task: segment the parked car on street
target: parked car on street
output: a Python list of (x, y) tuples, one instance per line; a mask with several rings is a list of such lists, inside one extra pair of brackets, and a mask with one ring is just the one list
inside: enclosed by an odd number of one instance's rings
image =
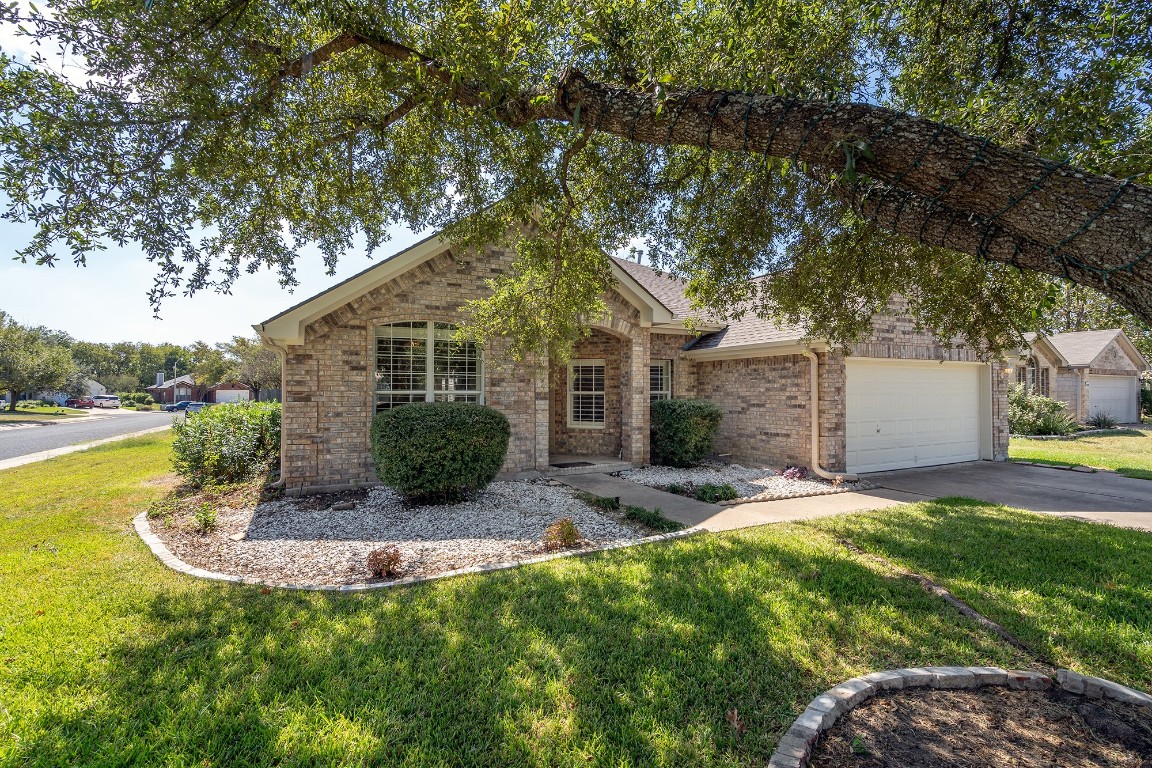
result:
[(92, 398), (95, 407), (102, 408), (120, 408), (121, 403), (119, 397), (115, 395), (97, 395)]
[(164, 405), (163, 410), (167, 412), (183, 411), (194, 401), (180, 401), (178, 402)]
[(68, 399), (64, 402), (65, 407), (74, 408), (91, 408), (95, 405), (92, 398), (82, 397), (84, 398), (72, 398)]
[(188, 414), (196, 413), (207, 408), (209, 404), (205, 402), (194, 401), (187, 404), (185, 411)]

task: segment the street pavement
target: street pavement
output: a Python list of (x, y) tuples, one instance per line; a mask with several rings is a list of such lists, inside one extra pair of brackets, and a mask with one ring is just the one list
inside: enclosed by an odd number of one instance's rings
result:
[(140, 413), (127, 409), (94, 409), (89, 416), (50, 422), (8, 424), (0, 423), (0, 461), (26, 455), (55, 450), (73, 445), (125, 435), (171, 424), (175, 414), (157, 411)]

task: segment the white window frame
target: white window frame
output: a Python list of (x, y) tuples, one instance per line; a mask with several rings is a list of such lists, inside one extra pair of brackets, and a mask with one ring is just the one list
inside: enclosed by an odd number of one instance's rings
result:
[[(606, 429), (607, 411), (607, 400), (606, 396), (607, 384), (607, 371), (605, 359), (573, 359), (568, 362), (567, 373), (567, 427), (577, 429)], [(594, 396), (599, 395), (602, 401), (602, 410), (603, 418), (600, 422), (574, 421), (573, 417), (574, 407), (574, 398), (577, 394)], [(603, 382), (602, 389), (598, 391), (582, 391), (578, 393), (573, 391), (574, 368), (578, 366), (597, 366), (602, 368), (604, 372), (602, 378)]]
[[(649, 364), (650, 372), (649, 370), (650, 401), (663, 400), (672, 399), (672, 360), (668, 359), (660, 359), (656, 360), (651, 360)], [(651, 368), (662, 367), (662, 376), (664, 385), (663, 389), (655, 390), (651, 389)]]
[[(474, 400), (466, 399), (465, 402), (475, 402), (485, 405), (484, 378), (484, 356), (482, 347), (475, 342), (467, 341), (462, 344), (475, 344), (477, 365), (476, 376), (477, 390), (444, 390), (436, 388), (435, 355), (437, 330), (445, 332), (446, 328), (436, 329), (437, 325), (449, 326), (454, 334), (456, 328), (455, 324), (434, 320), (413, 320), (379, 324), (374, 326), (373, 337), (373, 372), (372, 413), (379, 413), (380, 396), (397, 395), (423, 395), (423, 402), (449, 401), (451, 395), (458, 395), (463, 398), (475, 396)], [(387, 337), (380, 332), (388, 327), (411, 322), (413, 332), (422, 324), (424, 329), (425, 353), (424, 387), (418, 389), (404, 390), (380, 389), (378, 376), (380, 363), (379, 340)], [(396, 403), (391, 407), (397, 407), (406, 403)]]

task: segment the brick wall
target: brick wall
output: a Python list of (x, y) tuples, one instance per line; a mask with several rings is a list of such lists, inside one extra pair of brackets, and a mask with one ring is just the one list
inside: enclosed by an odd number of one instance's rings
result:
[(625, 390), (625, 348), (630, 342), (594, 328), (590, 336), (577, 342), (572, 357), (576, 359), (605, 359), (605, 424), (603, 428), (568, 426), (568, 365), (552, 367), (551, 378), (552, 404), (550, 445), (553, 454), (619, 457), (621, 449), (622, 408)]
[(1138, 372), (1138, 368), (1114, 339), (1092, 362), (1090, 373), (1101, 375), (1130, 375)]
[(679, 399), (694, 398), (696, 376), (693, 361), (683, 356), (683, 347), (692, 340), (695, 336), (680, 334), (672, 334), (653, 332), (651, 336), (649, 356), (651, 360), (672, 360), (672, 396)]

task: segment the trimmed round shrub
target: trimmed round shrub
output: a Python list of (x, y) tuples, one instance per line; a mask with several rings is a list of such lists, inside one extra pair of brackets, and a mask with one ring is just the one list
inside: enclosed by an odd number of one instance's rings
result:
[(259, 403), (243, 402), (217, 405), (172, 422), (176, 438), (173, 445), (173, 465), (175, 470), (194, 486), (240, 482), (254, 477), (270, 468), (278, 461), (280, 449), (281, 411), (279, 403)]
[(698, 463), (711, 452), (713, 438), (722, 418), (722, 412), (716, 404), (708, 400), (672, 399), (651, 402), (651, 455), (654, 464), (677, 467), (687, 467)]
[(449, 502), (462, 500), (471, 492), (484, 488), (495, 478), (503, 464), (509, 443), (510, 429), (507, 417), (494, 409), (471, 403), (438, 402), (403, 405), (374, 416), (371, 432), (371, 446), (377, 474), (381, 481), (411, 501)]

